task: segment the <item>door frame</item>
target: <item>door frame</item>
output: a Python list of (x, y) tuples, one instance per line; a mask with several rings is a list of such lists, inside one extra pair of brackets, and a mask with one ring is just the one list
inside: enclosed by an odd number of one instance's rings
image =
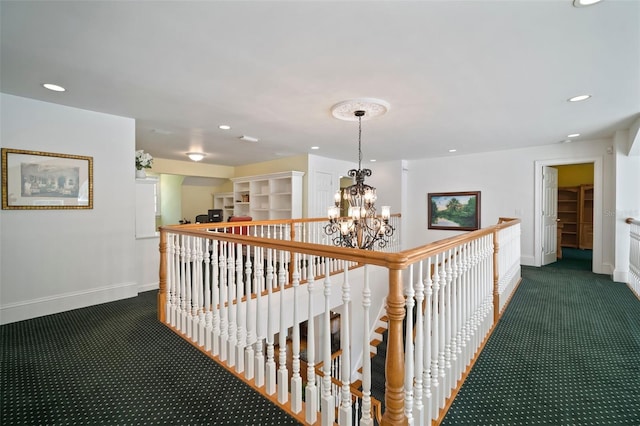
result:
[(552, 160), (537, 160), (534, 162), (535, 166), (534, 187), (534, 266), (540, 267), (542, 264), (542, 235), (543, 231), (542, 222), (542, 202), (543, 180), (542, 176), (543, 166), (552, 166), (590, 163), (594, 163), (594, 204), (593, 219), (594, 223), (593, 236), (593, 245), (592, 272), (606, 274), (607, 273), (603, 266), (603, 208), (602, 204), (603, 196), (603, 157), (589, 157), (587, 158), (558, 159)]

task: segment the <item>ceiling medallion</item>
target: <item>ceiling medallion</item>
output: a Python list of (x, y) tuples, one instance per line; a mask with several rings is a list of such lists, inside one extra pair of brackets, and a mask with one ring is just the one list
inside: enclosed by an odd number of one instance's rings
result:
[[(346, 121), (359, 121), (359, 118), (363, 121), (383, 115), (390, 109), (390, 104), (386, 101), (374, 98), (358, 98), (340, 102), (331, 107), (331, 111), (333, 116), (338, 119)], [(356, 116), (355, 111), (365, 111), (364, 115), (360, 117)]]

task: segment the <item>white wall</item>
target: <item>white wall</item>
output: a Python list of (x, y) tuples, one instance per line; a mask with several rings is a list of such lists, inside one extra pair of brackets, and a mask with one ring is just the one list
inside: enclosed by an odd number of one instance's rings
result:
[(629, 262), (629, 225), (625, 223), (625, 219), (631, 217), (640, 220), (640, 156), (629, 156), (625, 153), (629, 151), (628, 146), (629, 132), (616, 132), (614, 140), (614, 146), (616, 162), (616, 190), (615, 209), (605, 211), (605, 216), (614, 221), (615, 231), (615, 267), (613, 277), (615, 281), (628, 282)]
[[(408, 178), (407, 193), (412, 195), (406, 213), (403, 219), (403, 225), (411, 228), (405, 247), (415, 247), (458, 234), (454, 231), (427, 230), (427, 193), (434, 192), (467, 191), (481, 191), (481, 226), (485, 227), (496, 223), (499, 217), (518, 217), (522, 219), (522, 263), (530, 265), (534, 264), (534, 234), (535, 162), (541, 160), (556, 160), (562, 162), (572, 158), (603, 158), (603, 211), (613, 206), (614, 177), (613, 156), (606, 152), (612, 142), (608, 140), (599, 140), (495, 152), (416, 160), (408, 161)], [(608, 225), (604, 227), (600, 224), (603, 236), (603, 262), (613, 263), (613, 243), (605, 237), (613, 235), (613, 229)]]
[(89, 156), (94, 159), (94, 208), (85, 210), (2, 210), (0, 214), (0, 324), (137, 295), (138, 288), (136, 266), (135, 214), (135, 182), (133, 162), (135, 148), (135, 122), (131, 119), (72, 108), (4, 94), (0, 94), (1, 116), (1, 147)]

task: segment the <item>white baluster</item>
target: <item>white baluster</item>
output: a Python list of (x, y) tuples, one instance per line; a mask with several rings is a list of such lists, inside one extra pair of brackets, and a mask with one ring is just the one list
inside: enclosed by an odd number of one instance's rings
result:
[(244, 348), (246, 345), (246, 327), (245, 323), (246, 317), (245, 311), (246, 307), (245, 306), (249, 299), (248, 297), (246, 302), (242, 302), (244, 288), (243, 275), (243, 248), (242, 244), (237, 244), (236, 247), (236, 298), (235, 296), (237, 333), (235, 350), (236, 368), (236, 372), (244, 372)]
[(413, 310), (415, 302), (414, 297), (415, 293), (413, 287), (414, 269), (412, 263), (409, 267), (409, 282), (405, 290), (406, 317), (405, 336), (405, 366), (404, 389), (405, 393), (404, 410), (409, 425), (413, 424), (413, 398), (414, 370), (413, 359), (414, 353), (413, 330)]
[(252, 247), (246, 246), (245, 280), (245, 291), (246, 299), (245, 303), (246, 307), (246, 326), (247, 330), (246, 337), (246, 341), (242, 343), (246, 346), (244, 356), (245, 378), (249, 379), (253, 379), (254, 375), (254, 349), (253, 345), (256, 340), (255, 328), (256, 326), (256, 308), (253, 302), (252, 280), (253, 267), (251, 259), (251, 253)]
[(230, 243), (225, 241), (221, 242), (219, 263), (220, 271), (219, 275), (220, 283), (219, 288), (220, 300), (219, 304), (220, 308), (220, 326), (221, 330), (220, 339), (220, 353), (219, 358), (222, 362), (227, 360), (227, 353), (229, 334), (229, 328), (227, 302), (227, 257)]
[[(278, 402), (284, 404), (288, 399), (288, 371), (286, 362), (287, 356), (287, 334), (285, 301), (285, 285), (286, 281), (285, 264), (286, 260), (284, 251), (280, 251), (278, 273), (279, 295), (280, 304), (279, 315), (279, 361), (277, 381), (278, 387)], [(282, 227), (280, 227), (280, 236), (282, 240)]]
[(453, 308), (451, 302), (451, 290), (453, 279), (453, 271), (452, 264), (454, 260), (455, 252), (451, 249), (446, 252), (447, 260), (447, 269), (445, 299), (446, 312), (445, 329), (445, 398), (449, 396), (451, 390), (454, 384), (452, 378), (452, 366), (451, 361), (452, 357), (451, 353), (452, 337), (452, 318)]
[[(308, 380), (305, 392), (305, 419), (308, 424), (313, 424), (317, 421), (318, 401), (318, 389), (316, 385), (315, 362), (315, 353), (314, 310), (314, 297), (313, 293), (315, 281), (315, 274), (312, 273), (308, 275), (307, 287), (308, 293), (308, 310), (307, 333), (307, 376)], [(305, 254), (305, 260), (308, 260), (308, 264), (314, 265), (315, 261), (314, 255), (307, 258)]]
[(425, 305), (424, 326), (423, 330), (424, 334), (424, 349), (423, 362), (424, 366), (423, 377), (424, 388), (423, 397), (423, 403), (425, 411), (425, 418), (428, 423), (437, 418), (437, 413), (434, 413), (433, 406), (433, 394), (432, 367), (431, 363), (432, 357), (432, 347), (433, 343), (432, 334), (432, 319), (434, 315), (433, 310), (433, 283), (431, 275), (432, 259), (428, 257), (426, 267), (426, 272), (421, 273), (421, 276), (425, 276)]
[(292, 342), (292, 368), (291, 391), (291, 409), (294, 413), (298, 413), (302, 411), (302, 378), (300, 374), (300, 328), (298, 311), (299, 297), (300, 274), (299, 269), (299, 255), (294, 253), (292, 265), (293, 265), (292, 282), (294, 296), (293, 307), (293, 319)]
[(415, 380), (413, 390), (414, 394), (413, 419), (415, 424), (420, 425), (425, 424), (423, 397), (423, 383), (424, 363), (423, 359), (424, 345), (424, 327), (423, 311), (424, 307), (423, 303), (424, 299), (423, 268), (423, 262), (417, 262), (418, 270), (417, 279), (410, 281), (410, 285), (414, 285), (415, 290), (416, 310), (415, 354), (414, 355)]
[(211, 240), (207, 239), (204, 242), (204, 276), (205, 302), (204, 304), (205, 314), (204, 343), (205, 351), (211, 351), (212, 345), (212, 333), (213, 329), (212, 322), (212, 313), (211, 300), (212, 296), (211, 289), (212, 284), (211, 279)]
[(221, 245), (220, 240), (212, 240), (212, 251), (211, 255), (212, 259), (212, 278), (211, 282), (212, 292), (212, 309), (213, 313), (212, 326), (212, 346), (211, 351), (212, 355), (217, 356), (220, 351), (220, 337), (221, 333), (220, 326), (219, 278), (219, 249)]
[(191, 244), (192, 236), (185, 236), (185, 299), (183, 315), (183, 333), (190, 339), (192, 335), (192, 293), (192, 279), (191, 275), (192, 267)]
[(351, 356), (350, 349), (351, 345), (350, 338), (350, 300), (351, 302), (350, 293), (349, 270), (346, 261), (343, 261), (343, 268), (342, 303), (343, 301), (342, 309), (340, 333), (341, 333), (341, 348), (342, 352), (341, 361), (341, 366), (342, 396), (339, 413), (339, 424), (342, 426), (347, 426), (352, 424), (352, 409), (350, 385), (351, 375)]
[(371, 413), (371, 359), (369, 351), (370, 342), (369, 333), (370, 311), (371, 301), (371, 292), (369, 284), (369, 265), (364, 265), (363, 303), (363, 355), (362, 378), (362, 411), (360, 425), (371, 426), (375, 425)]
[(440, 388), (438, 363), (439, 343), (439, 332), (440, 328), (439, 326), (441, 310), (439, 306), (440, 296), (439, 255), (436, 255), (434, 259), (433, 268), (434, 270), (432, 279), (433, 283), (433, 301), (432, 299), (433, 306), (432, 310), (433, 316), (431, 329), (432, 333), (431, 338), (432, 345), (431, 354), (431, 372), (432, 394), (432, 413), (437, 416), (439, 412), (439, 402)]
[(273, 332), (275, 316), (272, 297), (274, 276), (273, 271), (273, 249), (267, 249), (267, 276), (266, 280), (267, 292), (267, 309), (268, 313), (267, 322), (267, 331), (266, 338), (267, 346), (266, 373), (266, 392), (269, 396), (276, 392), (276, 368), (274, 356), (274, 330)]
[(236, 366), (236, 353), (235, 349), (236, 343), (236, 313), (237, 307), (235, 299), (236, 289), (235, 281), (236, 273), (235, 243), (228, 243), (227, 264), (227, 289), (228, 293), (227, 302), (228, 322), (227, 361), (227, 365), (231, 367)]
[(446, 303), (447, 280), (446, 265), (447, 259), (445, 251), (442, 255), (442, 263), (440, 269), (440, 275), (439, 279), (440, 283), (439, 300), (439, 307), (440, 311), (439, 316), (439, 327), (438, 336), (439, 340), (438, 367), (438, 381), (440, 387), (438, 405), (438, 410), (443, 409), (448, 389), (447, 387), (446, 374), (445, 354), (446, 350), (446, 314), (448, 310)]
[(254, 346), (255, 348), (255, 384), (259, 387), (264, 386), (265, 376), (265, 368), (264, 347), (263, 343), (266, 335), (265, 327), (265, 323), (262, 319), (262, 314), (264, 310), (262, 292), (264, 289), (264, 248), (260, 247), (255, 247), (255, 263), (256, 267), (255, 280), (256, 302), (256, 337)]
[(196, 329), (194, 341), (196, 341), (199, 346), (204, 346), (204, 335), (206, 323), (205, 322), (204, 293), (203, 263), (204, 259), (203, 246), (204, 240), (200, 238), (195, 239), (196, 255), (196, 279), (194, 280), (194, 284), (197, 291), (197, 297), (194, 301), (195, 309), (196, 307), (197, 321), (194, 317), (194, 325)]
[(328, 259), (324, 257), (325, 265), (324, 286), (325, 306), (323, 332), (323, 343), (322, 347), (323, 359), (322, 400), (321, 398), (321, 422), (322, 426), (332, 426), (335, 419), (335, 410), (334, 412), (335, 403), (331, 391), (332, 384), (331, 379), (331, 340), (330, 321), (331, 313), (330, 309), (331, 305), (330, 300), (331, 288), (330, 269)]
[(194, 237), (189, 236), (187, 239), (187, 251), (186, 255), (187, 259), (186, 271), (187, 283), (186, 281), (187, 297), (187, 337), (193, 341), (194, 340), (194, 336), (197, 332), (197, 322), (193, 320), (196, 318), (197, 312), (193, 299), (194, 297), (194, 270), (195, 258)]

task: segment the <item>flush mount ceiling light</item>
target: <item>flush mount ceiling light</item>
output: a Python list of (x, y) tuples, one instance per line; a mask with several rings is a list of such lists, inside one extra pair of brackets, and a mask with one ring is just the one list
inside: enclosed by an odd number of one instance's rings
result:
[(456, 149), (449, 149), (448, 151), (449, 153), (453, 153), (457, 151)]
[(63, 92), (67, 90), (63, 87), (55, 84), (50, 83), (46, 83), (42, 85), (45, 88), (49, 90), (59, 92)]
[(579, 137), (580, 135), (580, 133), (573, 133), (566, 136), (569, 138)]
[(260, 140), (257, 138), (245, 135), (244, 135), (239, 138), (239, 139), (244, 141), (253, 142), (257, 142)]
[(191, 160), (197, 162), (202, 160), (205, 156), (205, 154), (204, 153), (194, 152), (190, 152), (186, 154)]
[(319, 147), (317, 146), (313, 146), (309, 149), (314, 150), (319, 150)]
[(586, 94), (584, 95), (579, 95), (568, 99), (569, 102), (578, 102), (586, 100), (592, 97), (591, 96), (591, 95)]
[(584, 7), (593, 5), (600, 2), (602, 0), (574, 0), (573, 2), (573, 6), (576, 7)]
[(231, 128), (231, 126), (222, 124), (218, 126), (220, 128), (218, 129), (226, 130), (230, 130)]

